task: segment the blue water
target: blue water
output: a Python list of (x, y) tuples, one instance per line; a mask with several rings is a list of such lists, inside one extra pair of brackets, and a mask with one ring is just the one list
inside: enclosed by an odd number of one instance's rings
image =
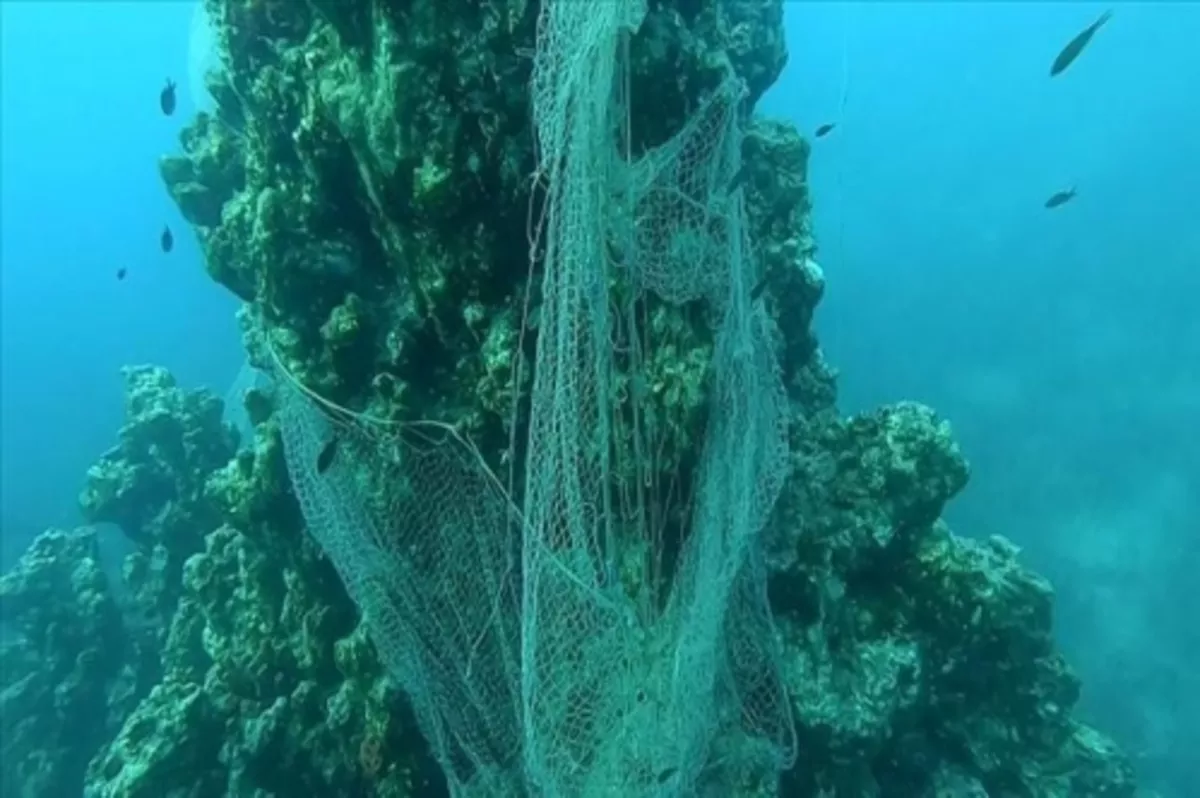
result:
[[(1137, 760), (1144, 781), (1180, 798), (1200, 795), (1193, 764), (1200, 740), (1200, 600), (1200, 346), (1200, 3), (1121, 4), (1074, 65), (1051, 81), (1048, 68), (1061, 47), (1109, 6), (1094, 3), (792, 4), (788, 4), (789, 68), (766, 101), (767, 110), (795, 118), (806, 131), (836, 120), (838, 128), (815, 143), (810, 169), (821, 261), (830, 284), (817, 324), (826, 355), (839, 369), (842, 406), (852, 411), (907, 397), (929, 403), (950, 420), (973, 466), (972, 483), (947, 514), (960, 534), (1005, 534), (1026, 548), (1026, 560), (1050, 577), (1057, 587), (1058, 636), (1084, 680), (1084, 715), (1117, 736)], [(1054, 192), (1073, 185), (1076, 200), (1050, 212), (1042, 204)]]
[[(0, 4), (0, 263), (0, 430), (0, 499), (6, 560), (45, 525), (73, 523), (75, 498), (87, 466), (113, 442), (122, 418), (122, 364), (152, 362), (169, 366), (182, 383), (219, 385), (232, 379), (241, 360), (234, 299), (204, 274), (197, 243), (168, 196), (158, 174), (157, 157), (178, 150), (178, 132), (195, 110), (187, 85), (190, 2), (7, 2)], [(158, 95), (168, 75), (179, 82), (179, 109), (168, 119), (159, 110)], [(162, 225), (170, 224), (177, 244), (168, 256), (158, 249)], [(129, 269), (124, 282), (114, 276), (121, 267)]]
[[(791, 61), (762, 110), (795, 119), (806, 131), (836, 121), (832, 134), (814, 142), (811, 173), (820, 261), (830, 284), (817, 324), (828, 359), (840, 369), (842, 406), (852, 412), (902, 398), (928, 402), (950, 419), (973, 465), (973, 482), (948, 515), (962, 534), (1006, 534), (1058, 586), (1060, 638), (1086, 682), (1085, 712), (1136, 754), (1145, 777), (1170, 797), (1200, 794), (1186, 770), (1200, 739), (1196, 573), (1200, 572), (1200, 45), (1200, 4), (1123, 4), (1072, 68), (1052, 80), (1046, 74), (1057, 50), (1106, 7), (1098, 4), (877, 4), (791, 3), (787, 9)], [(120, 365), (150, 361), (169, 366), (185, 385), (211, 385), (222, 394), (242, 363), (231, 297), (206, 277), (194, 239), (161, 186), (155, 159), (177, 148), (177, 134), (200, 100), (188, 89), (190, 2), (0, 3), (0, 432), (0, 542), (5, 564), (41, 527), (75, 521), (74, 499), (88, 465), (113, 442), (122, 417)], [(168, 75), (179, 82), (179, 109), (170, 119), (158, 112), (157, 94)], [(1074, 184), (1079, 196), (1062, 208), (1046, 211), (1045, 198)], [(157, 246), (164, 223), (175, 232), (176, 248), (167, 256)]]

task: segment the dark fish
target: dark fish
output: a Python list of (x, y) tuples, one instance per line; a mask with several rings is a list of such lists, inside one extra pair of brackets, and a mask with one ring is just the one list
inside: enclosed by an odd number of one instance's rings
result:
[(124, 280), (127, 274), (127, 268), (122, 267), (117, 270), (116, 275), (117, 280), (120, 281)]
[(171, 116), (176, 108), (176, 93), (175, 95), (176, 84), (168, 78), (165, 85), (160, 94), (160, 107), (164, 115)]
[(1072, 187), (1069, 189), (1057, 192), (1050, 197), (1044, 204), (1044, 208), (1052, 209), (1063, 205), (1075, 197), (1076, 193), (1076, 189)]
[(322, 448), (317, 458), (316, 467), (318, 475), (323, 475), (329, 468), (332, 464), (336, 456), (338, 449), (339, 437), (333, 436), (329, 440)]
[(670, 767), (662, 771), (658, 776), (658, 783), (662, 784), (666, 782), (678, 772), (678, 767)]
[(1050, 77), (1058, 75), (1069, 67), (1082, 52), (1095, 34), (1112, 16), (1111, 10), (1104, 12), (1097, 20), (1078, 34), (1063, 48), (1054, 61), (1050, 70)]
[(164, 253), (169, 253), (173, 248), (173, 236), (168, 226), (164, 226), (160, 241), (161, 248)]
[(749, 175), (749, 170), (748, 165), (743, 164), (741, 168), (737, 171), (731, 179), (726, 191), (727, 194), (732, 194), (745, 182)]
[(752, 289), (750, 296), (750, 302), (752, 303), (756, 301), (761, 297), (767, 286), (769, 281), (768, 276), (764, 275)]
[(815, 138), (822, 138), (836, 128), (837, 123), (826, 123), (818, 127), (815, 132)]

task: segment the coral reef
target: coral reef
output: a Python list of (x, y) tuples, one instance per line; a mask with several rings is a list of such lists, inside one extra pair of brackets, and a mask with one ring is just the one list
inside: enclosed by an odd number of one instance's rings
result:
[(80, 503), (84, 518), (92, 524), (114, 523), (139, 549), (126, 563), (126, 580), (135, 592), (142, 612), (155, 614), (162, 629), (176, 604), (183, 562), (203, 545), (203, 534), (219, 522), (216, 506), (204, 495), (204, 476), (227, 463), (238, 447), (237, 433), (222, 421), (223, 402), (206, 391), (182, 391), (165, 368), (138, 366), (123, 369), (126, 386), (126, 421), (119, 434), (119, 444), (104, 454), (89, 470)]
[(124, 713), (132, 709), (138, 680), (129, 665), (131, 659), (118, 599), (101, 566), (96, 532), (88, 528), (71, 531), (50, 530), (37, 537), (12, 570), (0, 577), (0, 762), (0, 791), (15, 798), (79, 794), (89, 756), (115, 734)]
[(424, 748), (394, 688), (382, 678), (380, 667), (332, 570), (302, 535), (302, 525), (287, 482), (277, 429), (264, 419), (263, 396), (252, 389), (247, 397), (249, 416), (258, 421), (253, 441), (216, 470), (193, 472), (188, 489), (196, 492), (220, 520), (201, 534), (203, 548), (187, 558), (177, 586), (178, 601), (162, 649), (162, 679), (127, 718), (119, 732), (93, 759), (88, 770), (88, 794), (96, 797), (182, 795), (368, 794), (399, 797), (439, 778), (421, 758)]
[(870, 414), (826, 424), (796, 457), (795, 485), (781, 509), (794, 536), (777, 542), (771, 595), (787, 645), (790, 678), (802, 736), (802, 760), (784, 779), (794, 795), (929, 796), (952, 794), (1054, 796), (1135, 795), (1135, 785), (1129, 761), (1108, 740), (1070, 718), (1080, 688), (1051, 639), (1052, 593), (1049, 584), (1017, 563), (1017, 548), (1002, 538), (980, 541), (954, 536), (939, 519), (944, 504), (967, 484), (967, 466), (946, 425), (924, 406), (902, 403)]
[[(439, 418), (469, 435), (492, 464), (511, 461), (512, 409), (529, 376), (513, 369), (527, 293), (536, 318), (538, 274), (530, 272), (526, 217), (535, 163), (527, 94), (537, 5), (533, 0), (350, 1), (206, 0), (225, 50), (226, 70), (211, 84), (219, 109), (196, 117), (160, 168), (168, 190), (199, 234), (210, 276), (247, 302), (243, 320), (250, 357), (266, 369), (266, 341), (302, 383), (330, 400), (385, 419)], [(121, 586), (151, 618), (134, 660), (153, 660), (154, 679), (125, 675), (129, 618), (96, 566), (92, 533), (46, 533), (0, 585), (0, 608), (19, 631), (0, 654), (18, 678), (4, 681), (4, 754), (22, 758), (15, 796), (87, 779), (88, 796), (431, 795), (445, 789), (405, 705), (386, 677), (334, 570), (309, 539), (291, 491), (269, 396), (255, 389), (246, 396), (254, 437), (242, 450), (209, 393), (180, 391), (164, 370), (127, 371), (128, 417), (117, 447), (90, 471), (81, 503), (89, 520), (118, 524), (136, 545)], [(835, 383), (810, 326), (825, 284), (810, 231), (806, 141), (786, 123), (752, 118), (743, 154), (752, 236), (771, 285), (764, 298), (777, 323), (792, 418), (793, 473), (770, 527), (771, 588), (800, 738), (800, 761), (785, 777), (786, 795), (918, 798), (951, 795), (1130, 798), (1136, 793), (1128, 761), (1103, 736), (1072, 719), (1079, 686), (1052, 644), (1050, 587), (1020, 565), (1009, 543), (955, 537), (939, 519), (944, 506), (967, 482), (967, 467), (946, 426), (927, 408), (905, 403), (847, 419), (837, 414)], [(655, 0), (630, 46), (636, 153), (666, 141), (731, 68), (746, 81), (750, 108), (785, 64), (781, 2)], [(648, 355), (649, 389), (660, 403), (671, 449), (666, 466), (683, 470), (703, 415), (711, 337), (679, 308), (655, 306), (649, 312), (660, 347)], [(65, 736), (65, 712), (97, 719), (88, 741)]]

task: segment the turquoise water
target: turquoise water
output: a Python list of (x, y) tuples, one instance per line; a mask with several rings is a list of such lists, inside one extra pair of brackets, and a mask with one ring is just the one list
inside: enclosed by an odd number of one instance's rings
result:
[[(1005, 534), (1027, 550), (1027, 560), (1056, 584), (1059, 637), (1085, 682), (1084, 714), (1137, 756), (1145, 782), (1173, 798), (1200, 793), (1188, 764), (1200, 741), (1200, 639), (1193, 576), (1200, 568), (1200, 231), (1195, 222), (1200, 174), (1200, 4), (1122, 4), (1071, 69), (1052, 80), (1046, 70), (1062, 45), (1106, 8), (1098, 4), (790, 4), (786, 8), (791, 61), (761, 110), (793, 119), (807, 132), (832, 121), (838, 126), (815, 143), (810, 167), (816, 233), (829, 289), (815, 325), (828, 360), (840, 370), (841, 407), (848, 412), (903, 398), (927, 402), (950, 420), (973, 466), (972, 485), (949, 508), (949, 519), (963, 535)], [(0, 526), (6, 567), (42, 527), (72, 524), (83, 472), (111, 442), (123, 416), (119, 366), (131, 362), (161, 362), (185, 384), (227, 389), (242, 363), (233, 298), (205, 275), (196, 243), (163, 189), (155, 159), (177, 149), (177, 132), (204, 102), (195, 75), (210, 56), (192, 3), (53, 3), (0, 4), (0, 432)], [(163, 118), (156, 96), (168, 76), (180, 83), (179, 110)], [(1046, 197), (1072, 185), (1079, 194), (1061, 209), (1044, 209)], [(175, 231), (176, 249), (165, 256), (157, 246), (163, 224)]]

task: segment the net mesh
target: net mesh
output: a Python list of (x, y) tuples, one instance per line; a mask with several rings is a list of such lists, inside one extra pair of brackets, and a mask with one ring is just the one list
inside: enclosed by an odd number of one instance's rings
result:
[[(325, 404), (288, 378), (280, 380), (282, 424), (290, 475), (309, 527), (344, 579), (390, 671), (411, 697), (419, 720), (455, 794), (569, 796), (734, 794), (752, 772), (769, 782), (791, 761), (795, 746), (767, 600), (759, 539), (787, 474), (786, 399), (777, 366), (774, 324), (752, 295), (757, 279), (737, 176), (741, 167), (741, 84), (731, 75), (672, 140), (636, 159), (629, 155), (627, 46), (646, 9), (635, 2), (544, 0), (539, 21), (533, 83), (533, 109), (544, 198), (532, 246), (544, 272), (521, 506), (509, 497), (472, 447), (447, 427), (433, 423), (383, 426)], [(653, 456), (667, 434), (636, 406), (651, 397), (627, 388), (643, 379), (656, 343), (637, 310), (650, 299), (666, 304), (701, 303), (707, 309), (712, 346), (707, 427), (670, 583), (661, 601), (651, 597), (663, 558), (661, 466)]]
[(447, 426), (433, 423), (385, 427), (325, 406), (294, 385), (285, 385), (278, 403), (289, 475), (309, 528), (355, 601), (386, 668), (408, 694), (420, 725), (451, 784), (479, 786), (481, 795), (509, 795), (513, 774), (519, 771), (520, 739), (518, 689), (519, 598), (517, 572), (518, 514), (472, 447)]

